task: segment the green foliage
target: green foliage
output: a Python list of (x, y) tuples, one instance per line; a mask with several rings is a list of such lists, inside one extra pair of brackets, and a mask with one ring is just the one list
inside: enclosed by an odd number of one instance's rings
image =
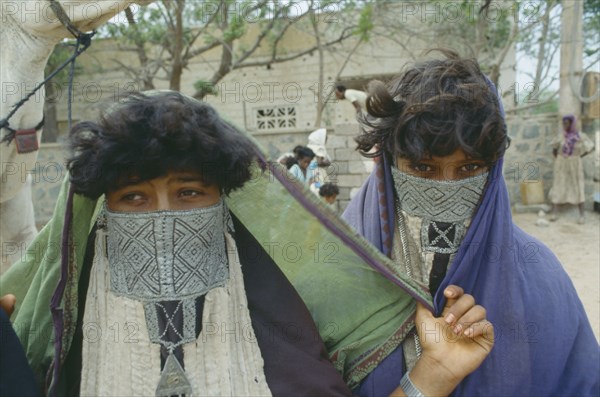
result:
[[(74, 46), (76, 41), (72, 40), (71, 41), (58, 44), (50, 56), (45, 68), (45, 76), (47, 76), (53, 72), (73, 55)], [(71, 65), (68, 65), (57, 74), (51, 81), (59, 83), (67, 82)], [(76, 61), (75, 66), (75, 74), (81, 70), (81, 67)]]
[(203, 80), (199, 80), (194, 83), (194, 88), (198, 91), (202, 92), (206, 95), (217, 95), (218, 93), (218, 88), (213, 84), (207, 81)]
[(556, 29), (556, 24), (560, 24), (560, 14), (556, 12), (551, 13), (549, 22), (550, 26), (546, 35), (542, 38), (542, 17), (546, 12), (548, 8), (553, 9), (559, 4), (559, 0), (543, 0), (543, 1), (528, 3), (519, 9), (519, 20), (521, 23), (521, 30), (517, 44), (518, 51), (524, 53), (529, 57), (536, 60), (541, 40), (545, 40), (547, 50), (560, 44), (560, 28)]
[(371, 4), (367, 4), (361, 10), (357, 29), (355, 30), (355, 34), (359, 37), (361, 41), (368, 41), (370, 34), (374, 27), (373, 16), (373, 8)]
[(223, 38), (225, 42), (233, 41), (237, 39), (242, 37), (246, 31), (246, 26), (244, 18), (234, 17), (229, 21), (227, 29), (223, 33)]
[(587, 27), (596, 31), (596, 34), (600, 29), (600, 0), (584, 0), (584, 18), (586, 22)]

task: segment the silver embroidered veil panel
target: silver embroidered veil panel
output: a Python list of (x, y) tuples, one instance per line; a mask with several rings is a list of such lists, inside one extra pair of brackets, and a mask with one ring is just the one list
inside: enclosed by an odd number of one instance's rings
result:
[(229, 213), (222, 200), (212, 206), (181, 211), (131, 212), (112, 212), (105, 205), (100, 218), (107, 231), (107, 254), (110, 270), (111, 290), (118, 296), (126, 297), (143, 303), (150, 341), (164, 347), (168, 353), (156, 392), (157, 396), (192, 394), (191, 386), (183, 368), (173, 353), (178, 347), (196, 340), (196, 323), (197, 313), (196, 300), (214, 288), (223, 286), (229, 277), (228, 261), (224, 233), (233, 229)]

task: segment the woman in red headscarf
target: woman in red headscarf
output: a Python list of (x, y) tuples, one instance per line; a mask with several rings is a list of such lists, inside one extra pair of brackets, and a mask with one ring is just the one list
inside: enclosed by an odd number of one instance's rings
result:
[(562, 118), (563, 132), (553, 142), (554, 147), (553, 152), (555, 158), (554, 171), (554, 179), (553, 186), (550, 192), (550, 199), (553, 205), (553, 211), (550, 220), (556, 221), (558, 212), (558, 205), (563, 204), (570, 204), (577, 205), (580, 213), (579, 224), (585, 223), (584, 210), (584, 201), (585, 201), (583, 168), (581, 158), (593, 150), (594, 144), (586, 135), (579, 132), (576, 126), (576, 119), (574, 115), (567, 115)]

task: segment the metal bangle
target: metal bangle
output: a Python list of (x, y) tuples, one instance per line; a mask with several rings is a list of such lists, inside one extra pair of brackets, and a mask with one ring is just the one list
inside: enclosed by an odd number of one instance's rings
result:
[(406, 395), (408, 397), (425, 397), (423, 393), (413, 384), (409, 376), (409, 371), (407, 371), (402, 378), (400, 382), (400, 386)]

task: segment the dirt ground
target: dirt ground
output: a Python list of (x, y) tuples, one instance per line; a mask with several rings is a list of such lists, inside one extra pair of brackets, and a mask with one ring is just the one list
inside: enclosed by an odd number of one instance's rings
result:
[[(540, 215), (533, 213), (513, 213), (513, 222), (524, 230), (548, 245), (560, 260), (573, 282), (582, 301), (598, 341), (600, 333), (600, 214), (596, 212), (586, 212), (586, 223), (582, 225), (577, 224), (578, 212), (574, 207), (561, 212), (558, 221), (549, 223), (546, 227), (536, 225)], [(548, 214), (543, 218), (548, 219)]]

